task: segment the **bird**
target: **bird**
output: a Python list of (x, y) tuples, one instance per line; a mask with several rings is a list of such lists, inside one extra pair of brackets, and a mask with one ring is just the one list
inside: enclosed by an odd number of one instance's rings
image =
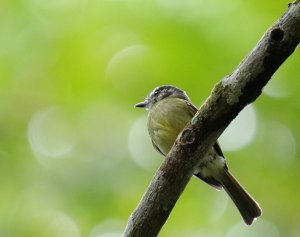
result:
[[(148, 130), (153, 146), (161, 155), (166, 156), (171, 149), (178, 136), (185, 127), (192, 119), (198, 110), (192, 103), (185, 91), (175, 86), (169, 85), (157, 86), (149, 95), (148, 95), (144, 101), (136, 104), (135, 107), (140, 108), (145, 108), (148, 112), (148, 117), (147, 124)], [(227, 162), (218, 141), (216, 141), (206, 156), (201, 159), (200, 164), (193, 175), (218, 190), (224, 189), (235, 204), (243, 219), (246, 225), (250, 225), (263, 213), (259, 205), (252, 196), (248, 193), (231, 173), (228, 168)]]

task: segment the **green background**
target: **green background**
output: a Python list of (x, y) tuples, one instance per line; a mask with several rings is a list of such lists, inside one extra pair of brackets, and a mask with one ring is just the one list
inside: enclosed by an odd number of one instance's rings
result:
[[(6, 237), (25, 236), (36, 237), (116, 237), (121, 235), (129, 216), (137, 205), (162, 160), (152, 147), (146, 129), (146, 111), (132, 108), (134, 104), (141, 101), (156, 85), (171, 84), (176, 85), (187, 91), (195, 105), (200, 106), (209, 95), (216, 82), (233, 71), (239, 63), (255, 45), (265, 32), (286, 11), (288, 1), (248, 1), (158, 0), (154, 1), (122, 0), (23, 0), (18, 1), (2, 0), (0, 6), (0, 235)], [(237, 118), (235, 127), (230, 128), (220, 140), (232, 172), (263, 207), (263, 216), (249, 228), (243, 224), (238, 212), (223, 190), (218, 192), (196, 179), (192, 179), (176, 205), (160, 236), (202, 236), (215, 237), (258, 236), (271, 237), (288, 236), (293, 237), (300, 236), (300, 171), (300, 155), (298, 147), (300, 143), (300, 101), (299, 64), (300, 55), (298, 49), (276, 73), (257, 101)]]

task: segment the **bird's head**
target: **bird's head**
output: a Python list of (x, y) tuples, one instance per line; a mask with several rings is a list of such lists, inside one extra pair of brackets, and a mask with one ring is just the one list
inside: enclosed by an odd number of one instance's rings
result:
[(185, 100), (189, 100), (189, 99), (186, 93), (182, 90), (177, 87), (169, 85), (163, 85), (165, 86), (160, 86), (155, 88), (146, 98), (145, 101), (139, 103), (134, 106), (136, 107), (150, 109), (154, 104), (166, 98), (171, 97), (180, 98)]

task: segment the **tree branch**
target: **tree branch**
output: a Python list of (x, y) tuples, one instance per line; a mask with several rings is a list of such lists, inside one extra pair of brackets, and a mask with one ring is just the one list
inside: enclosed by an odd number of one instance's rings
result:
[(249, 55), (245, 58), (231, 75), (227, 76), (216, 85), (210, 96), (202, 106), (191, 122), (184, 130), (178, 138), (153, 179), (147, 191), (144, 195), (138, 207), (130, 217), (123, 236), (149, 237), (157, 236), (160, 230), (166, 221), (176, 202), (186, 186), (197, 167), (202, 157), (204, 157), (220, 135), (229, 124), (246, 105), (254, 101), (261, 93), (262, 89), (282, 63), (292, 54), (299, 43), (300, 39), (300, 1), (298, 0), (289, 5), (289, 10), (270, 28)]

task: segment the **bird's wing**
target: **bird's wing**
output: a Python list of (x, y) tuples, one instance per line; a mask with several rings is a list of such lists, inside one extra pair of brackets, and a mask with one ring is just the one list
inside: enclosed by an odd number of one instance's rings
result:
[(214, 147), (215, 150), (218, 155), (224, 158), (225, 158), (220, 146), (218, 142), (219, 141), (216, 141), (213, 147)]
[[(215, 179), (211, 177), (202, 177), (201, 173), (195, 173), (194, 175), (202, 180), (208, 184), (219, 190), (222, 189), (222, 186), (220, 182)], [(224, 157), (223, 153), (219, 144), (217, 140), (213, 146), (215, 150), (218, 155)], [(191, 102), (187, 101), (186, 103), (187, 103), (191, 111), (194, 115), (198, 112), (198, 110)]]
[[(216, 152), (219, 156), (224, 157), (224, 155), (220, 146), (217, 140), (213, 146)], [(199, 111), (198, 110), (191, 102), (187, 101), (186, 102), (187, 104), (193, 113), (195, 114)]]
[(155, 141), (151, 140), (152, 142), (152, 144), (156, 151), (158, 151), (161, 155), (166, 156), (164, 153), (163, 155), (163, 153), (154, 142)]
[(195, 115), (198, 111), (198, 110), (190, 101), (186, 101), (186, 103), (190, 109), (192, 114)]

